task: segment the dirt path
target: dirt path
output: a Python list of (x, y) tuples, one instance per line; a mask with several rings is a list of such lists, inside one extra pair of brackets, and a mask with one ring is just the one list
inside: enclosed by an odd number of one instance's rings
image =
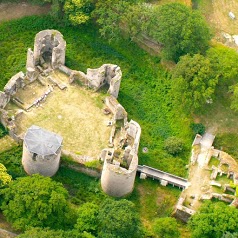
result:
[(22, 16), (37, 15), (44, 14), (48, 13), (50, 9), (50, 5), (41, 6), (33, 5), (29, 4), (25, 2), (20, 2), (22, 3), (0, 3), (0, 22), (9, 20), (24, 17)]

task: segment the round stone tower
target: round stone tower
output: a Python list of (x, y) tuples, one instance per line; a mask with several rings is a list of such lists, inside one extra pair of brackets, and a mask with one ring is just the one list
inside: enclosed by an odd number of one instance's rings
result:
[[(102, 172), (101, 177), (101, 186), (104, 192), (111, 196), (116, 197), (120, 197), (125, 196), (132, 192), (134, 187), (134, 183), (136, 175), (138, 163), (138, 150), (141, 132), (140, 124), (132, 120), (125, 126), (126, 133), (125, 137), (125, 141), (127, 141), (127, 146), (122, 150), (118, 161), (118, 155), (116, 156), (117, 152), (113, 149), (104, 149), (101, 155), (101, 159), (103, 159), (104, 163)], [(123, 161), (124, 165), (120, 163)]]
[(22, 162), (25, 172), (30, 175), (38, 173), (44, 176), (53, 176), (57, 171), (59, 167), (60, 157), (61, 153), (62, 137), (56, 134), (39, 127), (32, 125), (27, 131), (24, 138)]

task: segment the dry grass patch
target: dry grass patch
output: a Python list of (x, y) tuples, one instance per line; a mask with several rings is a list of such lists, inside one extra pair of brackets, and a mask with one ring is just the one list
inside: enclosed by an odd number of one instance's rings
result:
[[(17, 144), (11, 137), (7, 135), (0, 139), (0, 152), (6, 151), (12, 148), (12, 147), (17, 146)], [(1, 158), (0, 161), (1, 163)]]
[[(220, 0), (216, 1), (208, 0), (196, 0), (194, 7), (199, 9), (203, 14), (214, 31), (215, 37), (215, 39), (221, 42), (225, 43), (225, 39), (222, 35), (223, 32), (227, 33), (231, 35), (237, 35), (238, 33), (238, 1), (236, 0)], [(228, 15), (230, 11), (236, 16), (235, 20), (231, 19)], [(238, 47), (234, 44), (231, 46), (235, 48)]]

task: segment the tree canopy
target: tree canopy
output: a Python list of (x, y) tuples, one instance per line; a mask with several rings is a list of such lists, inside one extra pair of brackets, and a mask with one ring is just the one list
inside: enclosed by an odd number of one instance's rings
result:
[(164, 45), (164, 53), (167, 58), (173, 60), (177, 62), (179, 59), (179, 57), (188, 54), (205, 53), (209, 46), (209, 42), (211, 38), (210, 30), (209, 30), (208, 26), (202, 16), (197, 12), (182, 4), (176, 3), (171, 3), (169, 4), (165, 4), (158, 8), (157, 13), (157, 29), (155, 29), (149, 34), (156, 40)]
[(94, 8), (94, 0), (44, 0), (42, 1), (51, 3), (51, 15), (57, 20), (63, 21), (64, 23), (69, 24), (76, 26), (86, 23), (91, 19), (91, 13)]
[(159, 218), (155, 219), (154, 223), (153, 224), (153, 230), (156, 236), (157, 236), (160, 238), (178, 238), (180, 237), (180, 233), (179, 232), (177, 223), (175, 218), (167, 217), (163, 218)]
[(203, 204), (199, 211), (192, 216), (188, 223), (192, 233), (192, 238), (211, 238), (209, 237), (216, 238), (221, 238), (224, 233), (227, 232), (233, 233), (238, 231), (238, 211), (237, 209), (226, 204), (220, 202), (216, 203), (208, 202)]
[(76, 26), (87, 22), (90, 18), (91, 17), (91, 13), (94, 7), (93, 2), (93, 0), (65, 0), (64, 6), (63, 8), (65, 15), (66, 19), (73, 25), (77, 25)]
[(97, 237), (104, 238), (125, 238), (129, 237), (132, 238), (136, 238), (141, 237), (141, 226), (138, 214), (136, 213), (134, 204), (129, 201), (124, 199), (116, 201), (110, 199), (106, 199), (103, 203), (98, 215), (99, 225), (99, 236)]
[(80, 233), (76, 230), (67, 231), (59, 230), (52, 230), (48, 228), (32, 228), (17, 236), (19, 238), (58, 238), (95, 238), (94, 236), (89, 233), (86, 232)]
[(218, 78), (215, 73), (209, 60), (203, 56), (199, 54), (195, 54), (194, 56), (187, 55), (183, 56), (177, 64), (173, 73), (173, 79), (174, 81), (173, 86), (173, 90), (174, 96), (176, 100), (183, 103), (188, 110), (192, 111), (201, 107), (208, 102), (213, 98), (216, 86), (218, 82)]
[(65, 227), (68, 221), (69, 223), (69, 215), (70, 209), (67, 200), (68, 193), (61, 183), (55, 182), (51, 178), (47, 177), (43, 177), (39, 175), (30, 176), (16, 179), (15, 181), (11, 182), (7, 188), (0, 191), (3, 196), (3, 200), (1, 208), (8, 221), (12, 223), (14, 228), (21, 230), (25, 230), (29, 227), (51, 227), (55, 229)]
[(75, 229), (80, 232), (87, 231), (85, 232), (89, 232), (95, 235), (97, 234), (98, 226), (98, 213), (99, 209), (98, 205), (91, 203), (86, 203), (79, 207), (79, 208), (77, 212), (78, 215), (77, 222), (75, 225)]
[(6, 167), (2, 164), (0, 162), (0, 188), (2, 188), (11, 182), (12, 178), (7, 172), (7, 171)]
[(237, 81), (238, 73), (238, 67), (237, 63), (238, 59), (238, 53), (233, 49), (226, 47), (222, 45), (218, 45), (214, 47), (212, 47), (207, 51), (206, 55), (207, 57), (210, 61), (216, 73), (219, 78), (219, 83), (223, 84), (224, 85), (231, 86), (235, 82)]

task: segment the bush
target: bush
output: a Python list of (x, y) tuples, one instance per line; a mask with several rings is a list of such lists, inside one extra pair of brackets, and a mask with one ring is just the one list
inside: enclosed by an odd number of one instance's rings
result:
[(198, 134), (203, 135), (205, 132), (205, 126), (201, 123), (192, 123), (190, 126), (193, 131), (195, 135)]
[(170, 137), (165, 140), (165, 142), (164, 147), (167, 152), (172, 155), (177, 155), (183, 151), (184, 149), (184, 144), (182, 140), (181, 139), (174, 136), (172, 137)]

